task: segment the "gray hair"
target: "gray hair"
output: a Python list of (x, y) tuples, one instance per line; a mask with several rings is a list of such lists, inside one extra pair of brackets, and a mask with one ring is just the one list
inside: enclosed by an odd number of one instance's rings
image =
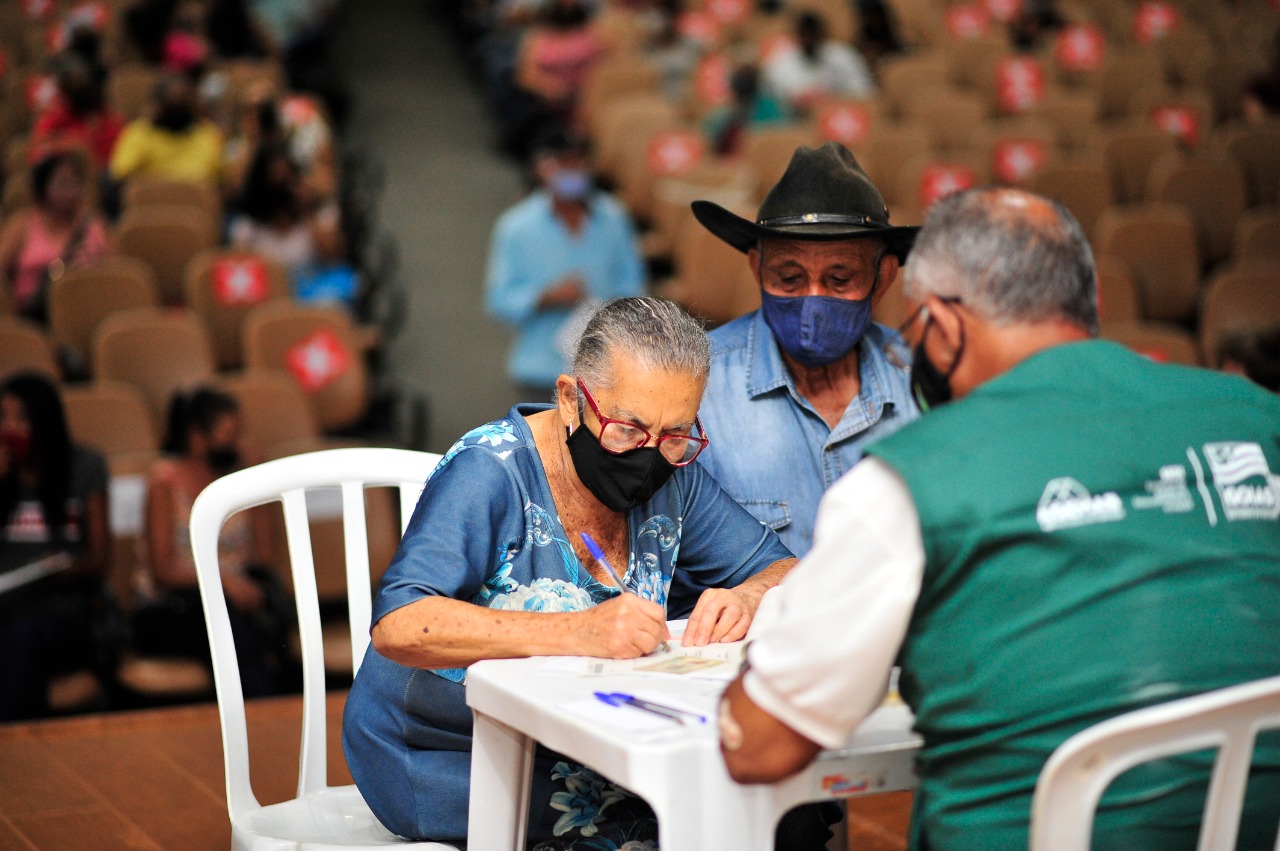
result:
[(614, 383), (609, 361), (613, 353), (623, 354), (631, 363), (646, 369), (660, 369), (690, 375), (704, 382), (710, 370), (710, 341), (701, 324), (673, 302), (650, 297), (631, 297), (608, 300), (591, 317), (578, 341), (572, 367), (574, 374), (584, 380), (589, 387), (609, 387)]
[(1098, 331), (1096, 276), (1092, 251), (1078, 222), (1062, 203), (1015, 189), (983, 188), (956, 193), (937, 202), (928, 213), (916, 239), (904, 272), (904, 293), (911, 300), (921, 302), (929, 295), (957, 297), (979, 314), (996, 325), (1064, 319), (1096, 335)]

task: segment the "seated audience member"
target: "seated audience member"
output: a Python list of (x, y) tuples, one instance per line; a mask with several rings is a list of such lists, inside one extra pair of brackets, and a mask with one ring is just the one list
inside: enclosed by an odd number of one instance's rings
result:
[(93, 626), (98, 612), (106, 605), (102, 590), (111, 552), (107, 504), (107, 468), (101, 454), (71, 443), (58, 391), (46, 377), (30, 373), (14, 376), (0, 385), (0, 578), (42, 559), (56, 571), (0, 595), (0, 721), (39, 717), (48, 713), (47, 694), (51, 675), (97, 663)]
[[(708, 342), (700, 325), (671, 302), (644, 297), (609, 301), (594, 314), (580, 339), (571, 373), (558, 376), (556, 405), (516, 405), (507, 416), (466, 434), (452, 447), (429, 480), (376, 598), (371, 644), (353, 686), (344, 715), (344, 747), (356, 784), (378, 818), (393, 832), (409, 838), (454, 841), (467, 837), (471, 718), (464, 701), (465, 667), (482, 659), (554, 654), (636, 659), (668, 637), (666, 603), (673, 572), (697, 573), (708, 588), (692, 611), (684, 638), (686, 646), (736, 640), (745, 634), (761, 597), (795, 562), (774, 534), (743, 512), (693, 460), (708, 446), (695, 416), (709, 364)], [(537, 849), (626, 847), (655, 840), (654, 816), (645, 804), (582, 766), (541, 751), (534, 763), (530, 829)], [(830, 834), (813, 810), (801, 814), (806, 837), (778, 847), (820, 849)], [(624, 594), (584, 546), (581, 533), (589, 533), (624, 574)], [(583, 795), (583, 812), (563, 818), (566, 788)]]
[(917, 228), (891, 226), (883, 198), (849, 151), (833, 141), (818, 149), (798, 148), (784, 174), (762, 202), (754, 222), (707, 201), (693, 202), (694, 213), (706, 228), (743, 253), (761, 289), (761, 308), (712, 331), (712, 366), (701, 412), (710, 434), (734, 434), (733, 442), (699, 461), (737, 502), (778, 533), (788, 548), (801, 557), (812, 547), (813, 526), (821, 494), (861, 459), (865, 445), (904, 426), (918, 415), (908, 384), (909, 353), (896, 332), (871, 320), (873, 305), (892, 284)]
[(794, 33), (798, 44), (780, 49), (767, 59), (763, 67), (764, 80), (767, 88), (788, 102), (792, 109), (803, 114), (825, 97), (871, 97), (875, 92), (875, 82), (863, 59), (852, 46), (829, 38), (825, 20), (815, 11), (803, 11), (796, 16)]
[(1280, 327), (1250, 332), (1236, 332), (1225, 337), (1219, 345), (1216, 360), (1217, 368), (1225, 372), (1245, 376), (1255, 383), (1273, 392), (1280, 393)]
[(703, 133), (710, 141), (713, 152), (719, 156), (732, 156), (741, 152), (746, 132), (750, 129), (786, 121), (788, 117), (785, 106), (774, 96), (760, 87), (758, 70), (754, 65), (746, 64), (735, 69), (730, 78), (731, 102), (711, 111), (703, 120)]
[(335, 198), (337, 183), (337, 171), (331, 130), (319, 108), (310, 97), (294, 96), (283, 105), (269, 84), (255, 84), (248, 87), (239, 109), (238, 131), (224, 145), (223, 176), (225, 184), (234, 193), (242, 190), (251, 164), (261, 149), (273, 147), (284, 147), (301, 175), (303, 184), (312, 198), (323, 201)]
[(1010, 22), (1010, 37), (1016, 47), (1021, 50), (1030, 52), (1039, 48), (1046, 39), (1065, 25), (1066, 20), (1057, 8), (1056, 0), (1025, 0), (1014, 19)]
[(107, 255), (109, 238), (106, 225), (100, 216), (86, 204), (87, 166), (81, 153), (64, 151), (47, 154), (31, 171), (33, 205), (12, 215), (0, 235), (0, 272), (6, 283), (6, 293), (16, 313), (42, 322), (46, 319), (48, 286), (70, 266), (94, 261)]
[(214, 124), (199, 116), (195, 86), (182, 75), (165, 75), (157, 84), (152, 116), (131, 121), (121, 134), (110, 162), (110, 174), (115, 181), (122, 182), (134, 177), (150, 177), (198, 182), (216, 187), (220, 174), (223, 140), (222, 133)]
[(899, 34), (895, 16), (886, 0), (857, 0), (857, 8), (860, 24), (855, 43), (859, 52), (874, 69), (885, 57), (903, 53), (905, 48)]
[(31, 137), (31, 155), (34, 162), (54, 151), (73, 149), (82, 151), (91, 158), (95, 171), (105, 170), (124, 125), (123, 117), (105, 104), (102, 83), (92, 66), (78, 55), (69, 53), (60, 58), (57, 76), (58, 96), (52, 107), (36, 120)]
[(540, 188), (502, 214), (494, 227), (487, 267), (487, 302), (489, 314), (516, 327), (519, 333), (508, 358), (508, 375), (524, 391), (544, 399), (568, 365), (558, 340), (572, 312), (593, 301), (641, 294), (644, 282), (644, 269), (633, 227), (625, 210), (615, 198), (595, 188), (584, 139), (561, 132), (549, 132), (536, 141), (531, 163)]
[(249, 12), (247, 0), (213, 0), (208, 3), (204, 22), (207, 39), (214, 53), (221, 59), (260, 58), (268, 55), (270, 46), (269, 39), (258, 29)]
[(582, 0), (552, 0), (543, 13), (540, 22), (528, 29), (521, 42), (515, 70), (518, 85), (536, 98), (548, 116), (555, 120), (573, 121), (579, 93), (590, 70), (606, 53), (606, 44), (592, 25), (588, 11)]
[(653, 4), (647, 17), (652, 23), (643, 49), (645, 60), (659, 70), (662, 82), (662, 92), (672, 103), (681, 103), (687, 99), (694, 70), (705, 51), (704, 46), (697, 40), (682, 32), (679, 26), (679, 18), (683, 5), (682, 0), (658, 0)]
[(298, 171), (283, 144), (261, 148), (256, 154), (246, 177), (239, 203), (240, 214), (231, 224), (231, 242), (235, 247), (265, 255), (287, 269), (295, 283), (321, 266), (339, 261), (342, 257), (342, 243), (337, 205), (332, 203), (320, 204), (313, 203)]
[[(813, 549), (769, 599), (751, 633), (745, 673), (727, 691), (721, 710), (722, 751), (730, 772), (740, 782), (769, 782), (787, 776), (845, 738), (880, 702), (895, 658), (902, 664), (899, 686), (923, 738), (912, 828), (913, 849), (1026, 849), (1033, 787), (1049, 755), (1070, 736), (1099, 722), (1139, 708), (1277, 674), (1280, 627), (1280, 487), (1280, 399), (1237, 377), (1153, 362), (1097, 335), (1096, 280), (1092, 254), (1078, 223), (1059, 203), (1008, 188), (955, 193), (930, 209), (906, 268), (906, 296), (922, 306), (906, 324), (915, 348), (912, 383), (927, 409), (921, 419), (868, 449), (868, 457), (823, 498)], [(1094, 829), (1093, 849), (1194, 848), (1214, 754), (1202, 752), (1139, 767), (1118, 778), (1105, 794)], [(1272, 848), (1280, 815), (1280, 735), (1259, 737), (1238, 848)]]
[(206, 68), (210, 54), (210, 47), (204, 36), (203, 3), (184, 0), (178, 6), (173, 16), (169, 29), (164, 38), (162, 68), (167, 72), (184, 75), (197, 85)]
[[(197, 495), (214, 480), (242, 467), (240, 412), (234, 398), (217, 390), (201, 387), (190, 394), (176, 393), (170, 407), (165, 447), (170, 456), (156, 462), (149, 474), (145, 513), (144, 550), (150, 588), (135, 617), (135, 642), (143, 653), (209, 659), (208, 641), (189, 534), (190, 511)], [(267, 565), (272, 560), (271, 534), (262, 512), (239, 512), (228, 519), (219, 538), (220, 568), (246, 697), (268, 695), (280, 691), (284, 627), (279, 609), (279, 586)]]

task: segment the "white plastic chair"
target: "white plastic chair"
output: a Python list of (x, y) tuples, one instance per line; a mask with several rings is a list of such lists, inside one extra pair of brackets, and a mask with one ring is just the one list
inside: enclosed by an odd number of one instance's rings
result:
[[(213, 482), (195, 499), (190, 520), (191, 539), (209, 635), (222, 730), (228, 810), (232, 827), (232, 848), (247, 851), (321, 851), (396, 845), (408, 848), (454, 851), (452, 846), (435, 843), (410, 843), (384, 829), (354, 786), (328, 787), (323, 646), (306, 503), (306, 489), (341, 487), (352, 654), (357, 669), (368, 645), (372, 600), (363, 489), (367, 486), (399, 487), (402, 534), (425, 482), (441, 458), (438, 454), (393, 449), (341, 448), (287, 457), (236, 472)], [(277, 804), (261, 806), (252, 792), (244, 701), (218, 561), (218, 535), (226, 519), (239, 510), (278, 500), (283, 503), (303, 660), (303, 718), (297, 798)]]
[(1090, 846), (1094, 814), (1104, 790), (1118, 775), (1143, 762), (1209, 748), (1219, 749), (1212, 774), (1199, 837), (1198, 851), (1235, 848), (1246, 783), (1257, 734), (1264, 729), (1280, 728), (1280, 677), (1271, 677), (1141, 709), (1101, 722), (1069, 738), (1055, 750), (1039, 776), (1032, 804), (1030, 847), (1033, 851), (1086, 851)]

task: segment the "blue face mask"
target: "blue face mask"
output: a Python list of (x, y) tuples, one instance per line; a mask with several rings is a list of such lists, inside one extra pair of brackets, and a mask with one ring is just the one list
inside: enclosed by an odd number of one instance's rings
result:
[(762, 309), (765, 321), (783, 351), (804, 366), (822, 366), (838, 360), (854, 348), (865, 332), (871, 321), (872, 306), (870, 296), (861, 300), (851, 300), (828, 296), (781, 297), (762, 291)]
[(574, 169), (563, 169), (556, 172), (549, 180), (549, 187), (554, 196), (562, 200), (569, 201), (580, 201), (587, 197), (592, 187), (592, 180), (590, 175), (587, 171)]

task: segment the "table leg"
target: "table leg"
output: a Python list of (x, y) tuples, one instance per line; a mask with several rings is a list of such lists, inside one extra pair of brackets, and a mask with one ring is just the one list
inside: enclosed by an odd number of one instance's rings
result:
[(527, 829), (534, 741), (511, 727), (473, 710), (473, 735), (468, 835), (468, 848), (472, 851), (524, 851)]

